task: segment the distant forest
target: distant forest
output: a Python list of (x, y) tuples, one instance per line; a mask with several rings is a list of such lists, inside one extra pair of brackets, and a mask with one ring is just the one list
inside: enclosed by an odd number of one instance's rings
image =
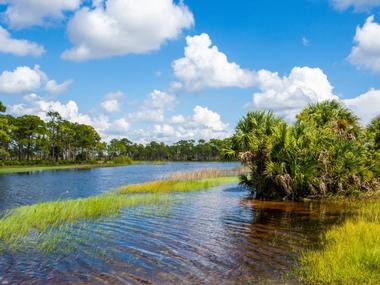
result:
[(145, 145), (134, 143), (126, 138), (112, 140), (108, 143), (104, 142), (98, 132), (90, 125), (74, 123), (63, 119), (59, 113), (51, 111), (47, 113), (48, 120), (46, 122), (36, 115), (26, 115), (15, 117), (5, 113), (7, 108), (0, 101), (0, 163), (5, 164), (73, 163), (104, 161), (111, 161), (117, 163), (126, 163), (131, 160), (142, 161), (214, 161), (223, 159), (221, 153), (222, 149), (230, 149), (231, 139), (212, 139), (208, 141), (182, 140), (171, 145), (153, 141)]

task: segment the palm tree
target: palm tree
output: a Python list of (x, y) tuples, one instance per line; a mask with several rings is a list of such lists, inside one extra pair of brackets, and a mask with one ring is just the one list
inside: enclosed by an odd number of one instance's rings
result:
[(333, 100), (331, 101), (325, 101), (318, 103), (310, 105), (297, 115), (297, 124), (303, 124), (310, 125), (320, 129), (323, 128), (331, 128), (337, 135), (346, 137), (347, 139), (357, 138), (360, 132), (360, 126), (358, 117), (349, 109), (339, 102), (340, 101)]
[(273, 113), (265, 111), (249, 112), (244, 118), (240, 120), (236, 128), (235, 134), (232, 140), (232, 148), (238, 155), (242, 163), (250, 168), (251, 172), (249, 175), (241, 175), (241, 184), (250, 188), (252, 192), (256, 192), (256, 197), (261, 198), (273, 195), (274, 187), (273, 181), (267, 177), (266, 172), (267, 165), (270, 161), (272, 147), (274, 142), (275, 134), (280, 129), (285, 127), (286, 123), (273, 115)]
[[(380, 170), (375, 158), (380, 158), (380, 151), (375, 152), (368, 147), (367, 139), (357, 117), (348, 109), (336, 101), (328, 101), (309, 106), (298, 115), (295, 125), (289, 125), (277, 118), (271, 112), (256, 112), (248, 113), (238, 124), (232, 142), (234, 152), (239, 155), (241, 162), (250, 168), (250, 173), (241, 177), (241, 184), (246, 186), (260, 198), (270, 199), (278, 198), (295, 200), (310, 195), (326, 196), (330, 193), (337, 194), (348, 194), (357, 191), (364, 191), (373, 188), (380, 174)], [(379, 134), (380, 119), (373, 122), (369, 129), (372, 133)]]

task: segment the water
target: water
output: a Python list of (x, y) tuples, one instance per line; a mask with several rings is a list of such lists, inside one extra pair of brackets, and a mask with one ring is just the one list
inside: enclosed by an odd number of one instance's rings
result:
[[(0, 253), (0, 282), (11, 284), (213, 284), (257, 284), (298, 283), (289, 273), (300, 250), (315, 245), (319, 233), (340, 220), (342, 209), (334, 205), (315, 203), (260, 202), (247, 199), (247, 193), (236, 185), (229, 185), (195, 193), (174, 194), (174, 204), (144, 208), (126, 209), (117, 218), (107, 218), (94, 222), (82, 223), (63, 229), (58, 236), (54, 249), (48, 252), (32, 247), (21, 252), (7, 251)], [(124, 184), (148, 181), (174, 171), (196, 169), (206, 167), (234, 167), (238, 164), (202, 163), (170, 163), (161, 165), (134, 165), (126, 167), (70, 171), (56, 171), (4, 176), (0, 176), (0, 210), (41, 201), (85, 197), (105, 192)]]

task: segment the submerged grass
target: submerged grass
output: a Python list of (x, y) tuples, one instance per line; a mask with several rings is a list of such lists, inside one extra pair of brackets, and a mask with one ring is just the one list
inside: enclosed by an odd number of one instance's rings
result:
[(210, 188), (219, 186), (225, 184), (238, 182), (240, 180), (236, 177), (217, 177), (215, 178), (208, 178), (197, 180), (161, 180), (139, 184), (134, 184), (125, 186), (119, 189), (118, 192), (123, 194), (140, 193), (158, 193), (181, 192), (188, 192), (197, 191)]
[(380, 201), (357, 202), (352, 205), (356, 215), (341, 225), (333, 228), (326, 233), (324, 237), (324, 243), (320, 250), (313, 250), (303, 253), (300, 260), (299, 267), (296, 271), (300, 276), (301, 280), (308, 284), (380, 284)]
[(175, 192), (184, 192), (197, 191), (214, 187), (230, 183), (238, 182), (238, 177), (221, 177), (207, 178), (196, 180), (162, 180), (139, 184), (129, 185), (121, 188), (114, 192), (97, 196), (81, 199), (76, 199), (61, 201), (46, 202), (33, 205), (16, 208), (9, 211), (0, 219), (0, 245), (5, 243), (6, 246), (16, 246), (23, 243), (28, 237), (42, 235), (52, 229), (56, 229), (66, 225), (74, 224), (79, 221), (93, 220), (106, 216), (113, 216), (119, 214), (122, 208), (132, 207), (143, 205), (161, 204), (170, 202), (170, 196), (166, 193)]
[(7, 243), (14, 243), (33, 233), (38, 234), (42, 233), (51, 227), (58, 227), (64, 224), (71, 224), (81, 220), (91, 220), (99, 218), (103, 216), (110, 216), (117, 215), (123, 207), (132, 207), (145, 204), (161, 203), (169, 201), (168, 196), (161, 196), (152, 194), (148, 195), (121, 195), (112, 193), (83, 199), (49, 202), (41, 203), (29, 206), (20, 207), (9, 211), (0, 221), (0, 239)]

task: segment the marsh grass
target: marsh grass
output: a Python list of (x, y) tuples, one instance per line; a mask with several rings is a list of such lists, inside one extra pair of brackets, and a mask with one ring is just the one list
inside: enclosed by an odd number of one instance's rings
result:
[(355, 213), (354, 216), (341, 225), (336, 226), (327, 232), (324, 237), (324, 242), (320, 250), (311, 250), (303, 253), (299, 263), (299, 267), (296, 271), (299, 275), (302, 281), (308, 284), (380, 284), (380, 200), (375, 201), (367, 201), (353, 202), (352, 207)]
[(192, 171), (181, 171), (172, 173), (163, 177), (164, 180), (198, 180), (212, 178), (225, 177), (229, 177), (233, 176), (236, 177), (248, 172), (248, 170), (242, 167), (238, 167), (236, 168), (227, 169), (217, 168), (212, 168), (200, 169)]
[(21, 173), (35, 172), (52, 170), (56, 170), (85, 169), (89, 169), (99, 167), (101, 166), (94, 164), (85, 164), (83, 165), (66, 165), (46, 166), (20, 166), (4, 167), (0, 167), (0, 175), (8, 174)]
[(139, 184), (133, 184), (125, 186), (119, 189), (118, 192), (122, 194), (143, 193), (158, 193), (181, 192), (189, 192), (203, 190), (219, 186), (230, 183), (235, 183), (239, 181), (237, 177), (218, 177), (214, 178), (208, 178), (197, 180), (161, 180)]
[[(66, 225), (72, 225), (80, 221), (85, 221), (98, 219), (102, 217), (110, 217), (118, 215), (123, 208), (135, 207), (142, 205), (159, 205), (171, 203), (172, 197), (167, 193), (176, 192), (185, 192), (198, 191), (215, 187), (225, 184), (238, 182), (238, 178), (231, 176), (229, 177), (219, 177), (207, 178), (196, 180), (162, 180), (139, 184), (128, 185), (110, 193), (87, 198), (47, 202), (16, 208), (9, 211), (0, 219), (0, 245), (15, 248), (29, 240), (38, 240), (41, 236), (49, 237), (48, 233)], [(60, 240), (59, 235), (54, 234), (43, 243), (42, 247), (47, 249), (55, 247), (58, 240)], [(203, 177), (207, 176), (204, 171)], [(192, 177), (190, 173), (188, 177)]]
[(153, 194), (147, 195), (120, 195), (112, 193), (83, 199), (60, 201), (41, 203), (29, 206), (20, 207), (9, 211), (0, 221), (0, 240), (6, 243), (17, 243), (26, 237), (32, 234), (38, 235), (53, 227), (58, 227), (67, 224), (72, 224), (82, 220), (93, 220), (105, 216), (113, 216), (118, 214), (122, 208), (129, 207), (134, 207), (140, 205), (145, 205), (157, 203), (165, 203), (169, 201), (169, 197), (164, 195), (157, 195)]

